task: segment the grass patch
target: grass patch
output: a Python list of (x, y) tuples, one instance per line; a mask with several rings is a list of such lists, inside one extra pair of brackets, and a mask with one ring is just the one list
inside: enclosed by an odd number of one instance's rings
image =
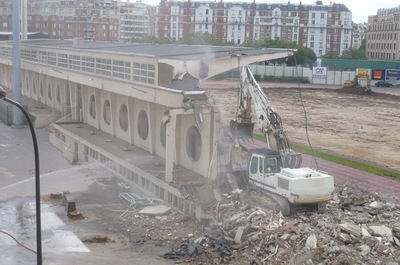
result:
[[(400, 180), (400, 172), (393, 171), (372, 165), (357, 161), (347, 158), (331, 154), (326, 153), (321, 151), (316, 150), (315, 149), (313, 153), (310, 148), (298, 145), (292, 144), (291, 146), (294, 151), (305, 154), (310, 155), (314, 155), (315, 157), (339, 164), (367, 172), (380, 176), (392, 177), (396, 179), (396, 180)], [(255, 134), (254, 138), (261, 141), (265, 141), (264, 136)]]

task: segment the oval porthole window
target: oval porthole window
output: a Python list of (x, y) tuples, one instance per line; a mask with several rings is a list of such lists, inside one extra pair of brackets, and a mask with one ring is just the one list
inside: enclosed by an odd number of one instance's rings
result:
[(48, 87), (48, 97), (51, 101), (52, 99), (51, 86), (49, 82)]
[(61, 90), (59, 85), (57, 85), (56, 95), (57, 103), (59, 103), (60, 105), (61, 101), (61, 91), (59, 90)]
[(148, 136), (149, 128), (148, 118), (147, 113), (143, 110), (142, 109), (139, 113), (138, 118), (138, 124), (137, 126), (139, 135), (141, 139), (146, 140)]
[(44, 93), (43, 92), (43, 83), (41, 80), (40, 85), (40, 95), (42, 98)]
[(25, 88), (26, 86), (26, 91), (29, 92), (29, 80), (30, 79), (26, 78), (26, 84)]
[(111, 119), (111, 117), (110, 102), (108, 99), (104, 101), (103, 110), (103, 116), (104, 122), (108, 125), (110, 125)]
[(202, 147), (202, 142), (201, 135), (197, 127), (193, 126), (192, 126), (188, 129), (186, 137), (186, 147), (187, 153), (191, 160), (195, 162), (198, 161), (201, 155)]
[(128, 113), (127, 106), (124, 104), (122, 104), (120, 108), (119, 115), (119, 121), (121, 129), (126, 132), (128, 129)]
[(160, 128), (160, 137), (161, 143), (164, 148), (166, 148), (166, 132), (167, 134), (166, 127), (167, 127), (165, 123), (162, 122)]
[(90, 116), (94, 119), (96, 118), (96, 104), (94, 95), (93, 94), (90, 98), (89, 105), (89, 112)]

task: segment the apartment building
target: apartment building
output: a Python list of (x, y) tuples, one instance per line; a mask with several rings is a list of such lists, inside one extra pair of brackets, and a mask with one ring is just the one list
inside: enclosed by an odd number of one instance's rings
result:
[[(135, 39), (150, 36), (179, 40), (189, 33), (202, 32), (208, 32), (224, 43), (239, 45), (249, 39), (264, 40), (282, 39), (295, 42), (305, 47), (311, 48), (317, 56), (321, 56), (328, 52), (334, 52), (340, 55), (346, 49), (352, 47), (353, 36), (352, 13), (345, 5), (333, 3), (325, 6), (320, 0), (311, 5), (291, 4), (289, 0), (287, 4), (259, 3), (255, 2), (249, 3), (214, 1), (204, 2), (188, 0), (162, 0), (157, 7), (148, 5), (139, 0), (135, 2), (108, 0), (29, 0), (28, 4), (28, 31), (48, 34), (50, 39), (71, 39), (78, 37), (93, 41), (110, 41), (131, 42)], [(0, 31), (12, 31), (12, 0), (0, 0), (0, 7), (3, 11), (0, 22)]]
[(367, 28), (367, 23), (353, 23), (353, 33), (352, 44), (352, 48), (358, 49), (361, 45), (363, 40), (366, 38)]
[(399, 37), (400, 39), (400, 7), (394, 7), (396, 8), (380, 9), (378, 10), (376, 15), (370, 16), (368, 18), (368, 31), (366, 35), (366, 54), (368, 60), (400, 60)]
[[(96, 41), (119, 41), (119, 7), (117, 2), (112, 0), (29, 0), (27, 3), (27, 18), (28, 32), (40, 32), (46, 34), (52, 39), (72, 39), (76, 37), (81, 37), (87, 40)], [(2, 0), (0, 3), (2, 14), (0, 18), (0, 31), (7, 32), (12, 31), (12, 0)]]
[(156, 28), (157, 10), (155, 6), (151, 6), (144, 4), (140, 2), (132, 3), (128, 2), (123, 5), (119, 8), (120, 16), (120, 41), (126, 43), (130, 43), (137, 39), (143, 38), (149, 36), (156, 36)]
[(296, 42), (305, 47), (311, 48), (319, 57), (329, 51), (339, 54), (352, 46), (352, 36), (353, 32), (351, 11), (344, 4), (337, 4), (323, 5), (322, 1), (318, 1), (313, 5), (293, 4), (289, 2), (285, 4), (250, 3), (214, 2), (174, 1), (161, 0), (159, 5), (158, 36), (162, 38), (169, 38), (178, 40), (190, 32), (207, 32), (214, 35), (221, 41), (238, 45), (250, 39), (263, 39), (267, 40), (282, 39)]

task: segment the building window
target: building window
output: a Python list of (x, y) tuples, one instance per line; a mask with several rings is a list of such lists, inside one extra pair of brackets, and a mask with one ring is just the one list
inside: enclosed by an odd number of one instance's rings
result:
[(57, 85), (56, 96), (57, 103), (60, 104), (61, 102), (61, 94), (60, 87), (61, 86)]
[(49, 100), (52, 100), (51, 86), (49, 82), (48, 87), (48, 89), (47, 93), (48, 91), (48, 96)]
[(202, 142), (201, 135), (197, 127), (193, 126), (192, 126), (188, 129), (186, 137), (186, 147), (187, 153), (191, 160), (195, 162), (197, 162), (199, 159), (201, 155), (202, 147)]
[(110, 102), (107, 98), (104, 102), (103, 109), (103, 116), (104, 122), (108, 125), (110, 125), (111, 121), (111, 117)]
[(148, 136), (149, 130), (149, 126), (147, 113), (143, 110), (142, 109), (139, 113), (138, 119), (138, 123), (137, 127), (139, 135), (141, 139), (146, 140)]
[(127, 106), (124, 104), (122, 104), (120, 108), (119, 115), (119, 121), (121, 129), (126, 132), (128, 129), (128, 113)]
[(90, 98), (89, 105), (89, 112), (90, 116), (94, 119), (96, 118), (96, 104), (94, 95), (93, 94)]
[(26, 86), (26, 91), (29, 92), (29, 80), (30, 79), (26, 78), (26, 84), (25, 88)]
[(167, 132), (166, 128), (167, 128), (166, 124), (162, 122), (160, 128), (160, 137), (161, 143), (164, 148), (166, 148), (166, 136)]

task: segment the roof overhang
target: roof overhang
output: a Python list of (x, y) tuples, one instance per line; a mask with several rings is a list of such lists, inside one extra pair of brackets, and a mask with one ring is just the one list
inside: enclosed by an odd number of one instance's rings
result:
[(224, 56), (218, 57), (204, 58), (200, 60), (179, 60), (168, 58), (158, 58), (159, 62), (174, 66), (174, 76), (186, 72), (198, 79), (207, 79), (214, 76), (236, 68), (256, 63), (290, 57), (294, 54), (295, 50), (291, 49), (269, 49), (264, 52), (260, 49), (260, 53), (257, 53), (235, 52), (230, 53)]

